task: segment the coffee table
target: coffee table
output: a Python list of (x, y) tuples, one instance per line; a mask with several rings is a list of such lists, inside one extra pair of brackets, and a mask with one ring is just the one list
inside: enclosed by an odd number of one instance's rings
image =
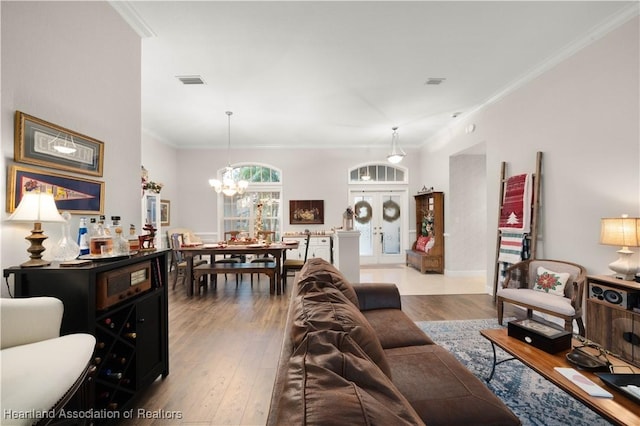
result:
[[(497, 346), (533, 370), (612, 423), (620, 425), (640, 425), (640, 405), (616, 390), (605, 385), (597, 375), (587, 371), (579, 370), (584, 376), (613, 394), (613, 399), (609, 398), (592, 397), (554, 369), (554, 367), (566, 367), (577, 368), (568, 362), (565, 357), (569, 350), (551, 354), (530, 345), (515, 338), (508, 336), (507, 328), (501, 329), (480, 330), (481, 335), (491, 342), (494, 350), (494, 360), (493, 369), (502, 362), (495, 359), (495, 346)], [(628, 366), (626, 373), (640, 373), (640, 369), (610, 355), (609, 359), (614, 366)], [(574, 338), (574, 347), (582, 344)]]

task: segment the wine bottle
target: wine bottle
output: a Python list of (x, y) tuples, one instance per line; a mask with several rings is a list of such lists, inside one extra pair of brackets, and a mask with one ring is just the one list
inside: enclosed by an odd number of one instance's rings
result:
[(110, 369), (107, 369), (103, 371), (102, 374), (106, 377), (114, 379), (121, 379), (122, 377), (122, 373), (120, 372), (115, 372)]
[(112, 329), (115, 328), (115, 323), (110, 319), (112, 318), (107, 318), (104, 320), (104, 324), (110, 328)]
[(129, 333), (125, 333), (124, 336), (131, 339), (135, 339), (137, 338), (137, 334), (135, 332), (131, 332)]
[(88, 232), (86, 218), (80, 218), (80, 222), (78, 234), (78, 240), (77, 242), (80, 248), (80, 255), (86, 255), (90, 253), (89, 245)]

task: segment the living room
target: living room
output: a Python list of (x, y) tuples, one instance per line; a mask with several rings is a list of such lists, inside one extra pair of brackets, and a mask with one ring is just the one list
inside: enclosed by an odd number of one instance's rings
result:
[[(485, 157), (486, 223), (482, 245), (490, 254), (494, 245), (497, 219), (500, 162), (507, 162), (510, 174), (533, 172), (536, 151), (544, 152), (540, 257), (569, 259), (587, 266), (592, 273), (605, 273), (613, 255), (611, 248), (598, 243), (600, 219), (626, 213), (634, 216), (639, 211), (637, 101), (636, 16), (572, 55), (509, 94), (453, 125), (422, 148), (404, 147), (408, 152), (402, 165), (409, 170), (408, 199), (426, 185), (446, 193), (450, 192), (450, 158), (473, 148)], [(141, 41), (109, 4), (97, 2), (51, 3), (12, 2), (3, 4), (3, 113), (2, 118), (3, 167), (9, 167), (13, 153), (13, 118), (18, 110), (105, 141), (105, 215), (119, 214), (125, 223), (140, 223), (140, 164), (148, 168), (152, 180), (165, 183), (161, 198), (172, 199), (172, 222), (205, 233), (218, 233), (217, 200), (206, 181), (228, 162), (224, 148), (215, 157), (210, 150), (177, 150), (157, 140), (141, 121)], [(345, 175), (355, 165), (384, 161), (389, 145), (377, 148), (303, 149), (232, 149), (233, 158), (269, 164), (284, 170), (283, 193), (287, 199), (325, 199), (326, 228), (341, 225), (341, 215), (350, 203)], [(23, 230), (3, 221), (1, 257), (3, 268), (23, 262), (24, 253), (14, 247), (23, 242)], [(447, 228), (464, 219), (465, 213), (447, 211)], [(470, 269), (492, 271), (492, 255), (485, 257), (486, 266)], [(223, 110), (218, 117), (223, 138), (227, 129)], [(467, 272), (462, 267), (446, 265), (451, 274)], [(460, 262), (455, 253), (447, 253), (450, 265)], [(39, 34), (31, 23), (42, 18)], [(57, 227), (52, 227), (50, 239), (57, 240)], [(472, 134), (463, 131), (472, 123), (476, 129)], [(605, 84), (595, 84), (604, 76), (610, 76)], [(43, 61), (57, 66), (42, 68)], [(7, 176), (3, 174), (3, 189), (7, 186)], [(461, 238), (454, 233), (447, 238)]]
[[(409, 172), (406, 189), (408, 212), (412, 211), (413, 196), (425, 186), (444, 192), (448, 247), (458, 247), (465, 237), (453, 231), (457, 225), (468, 220), (466, 210), (451, 210), (453, 176), (458, 158), (482, 158), (484, 177), (475, 184), (487, 196), (481, 197), (486, 216), (480, 240), (472, 243), (486, 254), (475, 264), (464, 263), (464, 250), (446, 252), (445, 276), (482, 275), (489, 294), (492, 289), (501, 161), (508, 164), (509, 174), (532, 173), (537, 152), (543, 152), (541, 223), (538, 257), (571, 261), (585, 266), (590, 274), (610, 274), (608, 264), (617, 257), (614, 247), (599, 244), (600, 218), (622, 215), (640, 216), (640, 117), (639, 25), (637, 2), (625, 2), (632, 10), (621, 8), (620, 13), (586, 35), (569, 51), (553, 58), (541, 72), (487, 101), (481, 109), (462, 115), (424, 145), (403, 145), (408, 154), (400, 165)], [(220, 218), (219, 198), (206, 181), (227, 164), (225, 110), (209, 112), (219, 125), (224, 147), (215, 149), (178, 149), (158, 139), (142, 120), (142, 59), (145, 43), (107, 2), (1, 2), (0, 9), (2, 20), (2, 110), (1, 129), (3, 153), (0, 164), (5, 171), (14, 163), (14, 117), (17, 110), (104, 141), (105, 214), (119, 214), (125, 223), (140, 223), (140, 166), (144, 164), (152, 180), (163, 183), (162, 198), (171, 199), (171, 226), (186, 226), (203, 235), (218, 235)], [(346, 174), (357, 165), (384, 162), (389, 148), (386, 144), (371, 148), (340, 146), (277, 149), (236, 147), (231, 151), (234, 163), (247, 161), (270, 165), (283, 171), (284, 200), (325, 200), (325, 224), (311, 229), (319, 230), (341, 225), (344, 209), (351, 204)], [(4, 269), (21, 263), (27, 258), (25, 239), (29, 229), (3, 220), (0, 230), (0, 265)], [(60, 237), (59, 225), (44, 225), (52, 243)], [(407, 249), (416, 230), (408, 224), (405, 237)], [(241, 127), (242, 110), (236, 108), (233, 125)], [(283, 231), (300, 231), (283, 220)], [(8, 191), (7, 174), (3, 173), (1, 187)], [(390, 141), (390, 127), (385, 127), (383, 138)], [(74, 215), (71, 229), (77, 229), (78, 217)], [(2, 297), (10, 295), (6, 286), (2, 287)], [(406, 223), (415, 222), (413, 212)]]

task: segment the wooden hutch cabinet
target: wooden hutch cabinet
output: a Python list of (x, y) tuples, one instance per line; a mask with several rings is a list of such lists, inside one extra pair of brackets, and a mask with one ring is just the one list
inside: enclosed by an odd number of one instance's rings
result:
[(618, 279), (611, 276), (599, 275), (597, 276), (588, 276), (586, 294), (587, 298), (586, 315), (586, 334), (588, 338), (625, 360), (640, 367), (640, 283)]
[[(422, 273), (429, 272), (444, 273), (444, 192), (428, 192), (414, 196), (416, 208), (416, 241), (412, 244), (412, 249), (407, 251), (407, 265), (411, 265), (419, 269)], [(416, 250), (416, 245), (417, 241), (420, 236), (425, 236), (429, 237), (431, 248), (426, 252), (420, 250)]]
[(65, 306), (60, 334), (83, 332), (94, 335), (97, 341), (93, 361), (96, 366), (94, 410), (123, 410), (128, 408), (135, 397), (149, 386), (160, 375), (166, 377), (169, 371), (167, 275), (167, 250), (160, 250), (155, 252), (128, 257), (120, 260), (95, 262), (85, 266), (61, 267), (55, 263), (51, 266), (40, 268), (27, 268), (13, 267), (4, 270), (4, 276), (14, 275), (15, 297), (53, 296), (61, 300)]

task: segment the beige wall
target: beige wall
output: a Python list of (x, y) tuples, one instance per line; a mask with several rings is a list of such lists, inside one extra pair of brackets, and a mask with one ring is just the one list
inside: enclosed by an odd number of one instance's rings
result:
[[(104, 177), (95, 179), (106, 181), (105, 215), (121, 215), (126, 224), (135, 217), (137, 224), (140, 216), (139, 166), (141, 162), (140, 39), (107, 2), (1, 2), (1, 31), (2, 97), (1, 101), (2, 169), (0, 184), (3, 192), (0, 198), (5, 199), (6, 189), (6, 169), (13, 159), (13, 119), (16, 109), (105, 142)], [(8, 215), (5, 211), (3, 202), (1, 254), (0, 266), (4, 268), (21, 263), (27, 259), (27, 243), (23, 240), (33, 225), (27, 224), (18, 225), (4, 221)], [(44, 224), (44, 229), (49, 238), (45, 245), (54, 245), (60, 236), (61, 228), (59, 224)], [(74, 215), (72, 228), (76, 233), (79, 216)], [(6, 288), (2, 285), (2, 295), (6, 295)]]
[[(567, 59), (514, 92), (461, 121), (458, 127), (450, 129), (447, 135), (431, 142), (439, 148), (425, 147), (421, 156), (423, 181), (438, 182), (448, 175), (449, 157), (481, 143), (485, 144), (487, 163), (487, 256), (488, 283), (492, 286), (496, 237), (500, 163), (506, 161), (508, 175), (535, 171), (536, 151), (543, 151), (541, 224), (539, 257), (570, 260), (584, 265), (590, 273), (609, 273), (607, 265), (617, 258), (617, 248), (599, 245), (600, 218), (623, 214), (640, 215), (640, 204), (639, 63), (639, 21), (638, 16)], [(466, 134), (464, 130), (471, 123), (477, 125), (474, 132)], [(448, 183), (442, 182), (445, 191), (449, 190)]]

